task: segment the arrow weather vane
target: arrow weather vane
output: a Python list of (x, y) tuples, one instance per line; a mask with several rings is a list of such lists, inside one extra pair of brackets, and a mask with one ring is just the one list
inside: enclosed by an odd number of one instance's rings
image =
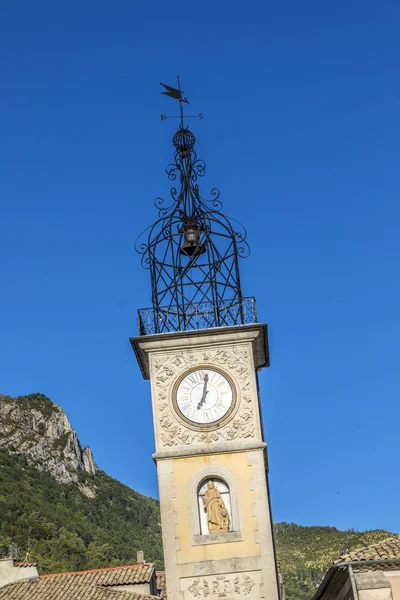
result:
[[(161, 92), (163, 94), (179, 101), (180, 109), (180, 116), (172, 115), (168, 116), (164, 114), (161, 114), (161, 120), (165, 120), (169, 118), (180, 118), (181, 122), (181, 127), (184, 128), (183, 117), (183, 103), (189, 104), (188, 98), (183, 97), (183, 91), (180, 87), (180, 79), (178, 75), (177, 79), (178, 85), (177, 89), (165, 84), (160, 83), (166, 90)], [(189, 115), (185, 118), (198, 118), (203, 119), (203, 114), (199, 112), (199, 115)]]

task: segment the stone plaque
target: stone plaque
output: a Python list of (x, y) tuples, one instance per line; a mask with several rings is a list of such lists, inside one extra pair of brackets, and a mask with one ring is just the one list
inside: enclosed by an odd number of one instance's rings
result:
[(201, 600), (206, 597), (209, 600), (215, 600), (219, 598), (224, 598), (227, 600), (239, 600), (239, 598), (245, 598), (249, 600), (260, 600), (261, 571), (249, 572), (223, 574), (212, 576), (201, 576), (193, 578), (187, 578), (181, 579), (181, 588), (184, 593), (185, 600)]

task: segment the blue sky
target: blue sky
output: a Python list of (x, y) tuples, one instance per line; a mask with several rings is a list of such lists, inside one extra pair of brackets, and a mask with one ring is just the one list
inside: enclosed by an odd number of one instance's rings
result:
[(171, 138), (176, 122), (160, 122), (160, 113), (174, 110), (173, 101), (160, 95), (159, 81), (174, 84), (177, 73), (194, 112), (204, 112), (205, 120), (193, 123), (199, 156), (206, 160), (208, 169), (201, 188), (204, 195), (214, 186), (220, 187), (225, 211), (247, 226), (252, 253), (241, 265), (244, 294), (257, 297), (259, 318), (269, 323), (271, 367), (260, 376), (275, 520), (363, 529), (379, 527), (398, 532), (400, 380), (398, 341), (400, 337), (399, 229), (400, 49), (398, 0), (330, 2), (206, 1), (198, 3), (75, 1), (65, 2), (5, 0), (0, 5), (0, 203), (0, 391), (13, 396), (40, 391), (64, 407), (83, 444), (90, 444), (101, 468), (141, 492), (157, 497), (156, 471), (151, 456), (154, 449), (149, 383), (142, 380), (127, 338), (137, 334), (136, 309), (150, 304), (150, 283), (132, 246), (137, 235), (156, 217), (153, 198), (170, 194), (164, 168), (172, 156)]

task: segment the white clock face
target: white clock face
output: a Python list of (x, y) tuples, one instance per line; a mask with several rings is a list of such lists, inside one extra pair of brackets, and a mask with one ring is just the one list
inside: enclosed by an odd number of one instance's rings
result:
[(231, 386), (227, 379), (219, 372), (209, 369), (199, 369), (190, 373), (183, 378), (178, 387), (176, 397), (177, 406), (184, 417), (189, 420), (198, 424), (210, 424), (219, 420), (226, 415), (232, 405), (233, 399), (233, 394)]

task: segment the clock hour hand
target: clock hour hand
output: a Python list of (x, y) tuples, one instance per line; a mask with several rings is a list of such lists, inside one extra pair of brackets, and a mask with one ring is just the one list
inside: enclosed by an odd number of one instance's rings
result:
[(208, 381), (209, 377), (207, 373), (206, 373), (204, 377), (204, 383), (202, 396), (197, 406), (198, 411), (199, 410), (205, 402), (207, 393), (208, 393), (207, 386)]

